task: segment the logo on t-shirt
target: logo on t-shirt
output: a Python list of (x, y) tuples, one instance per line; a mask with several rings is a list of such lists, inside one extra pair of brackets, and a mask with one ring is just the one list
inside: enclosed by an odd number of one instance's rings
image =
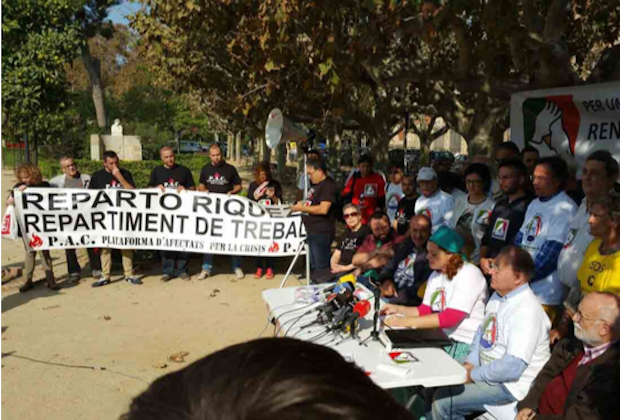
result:
[(163, 184), (164, 188), (177, 188), (180, 186), (179, 182), (174, 180), (175, 179), (170, 178), (169, 180), (164, 182)]
[(504, 241), (506, 239), (509, 227), (510, 221), (506, 219), (501, 218), (497, 218), (493, 228), (492, 234), (492, 238)]
[(387, 207), (391, 209), (397, 209), (399, 203), (401, 199), (401, 195), (397, 193), (391, 193), (387, 198)]
[(106, 184), (106, 189), (122, 189), (123, 187), (123, 185), (119, 182), (115, 180), (113, 180), (108, 184)]
[(428, 217), (430, 221), (431, 219), (432, 221), (432, 212), (430, 208), (421, 208), (417, 213), (417, 215), (424, 215)]
[(490, 218), (491, 214), (491, 211), (480, 209), (477, 213), (475, 220), (476, 224), (484, 226), (488, 226)]
[(540, 214), (536, 214), (528, 223), (526, 226), (525, 237), (527, 242), (533, 242), (540, 233), (542, 229), (542, 217)]
[(364, 191), (363, 193), (365, 197), (376, 197), (377, 195), (378, 185), (376, 184), (366, 184), (364, 187)]
[(444, 287), (435, 290), (431, 296), (430, 305), (433, 312), (443, 312), (446, 306), (446, 292)]
[(482, 325), (483, 332), (480, 341), (480, 345), (483, 349), (487, 350), (491, 350), (496, 346), (498, 332), (497, 331), (497, 318), (496, 314), (492, 313), (487, 316)]
[(403, 260), (400, 262), (394, 275), (394, 279), (399, 287), (409, 287), (413, 286), (415, 280), (414, 273), (414, 267), (417, 253), (413, 252)]
[(212, 177), (211, 175), (207, 181), (208, 184), (214, 185), (218, 185), (222, 186), (230, 184), (229, 183), (228, 179), (224, 176), (216, 172)]
[(272, 200), (270, 199), (261, 199), (263, 200), (259, 200), (259, 204), (265, 205), (267, 206), (272, 205)]
[(565, 243), (563, 248), (569, 248), (572, 244), (577, 235), (579, 229), (577, 228), (571, 228), (569, 231), (566, 242)]

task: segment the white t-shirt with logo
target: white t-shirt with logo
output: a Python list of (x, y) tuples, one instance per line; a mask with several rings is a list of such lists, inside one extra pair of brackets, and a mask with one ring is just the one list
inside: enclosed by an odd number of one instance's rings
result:
[(470, 231), (475, 243), (475, 247), (469, 260), (475, 264), (479, 264), (481, 243), (488, 225), (495, 203), (493, 199), (489, 198), (478, 204), (473, 204), (469, 203), (468, 194), (463, 198), (455, 201), (454, 209), (452, 218), (449, 225), (453, 229), (457, 227), (460, 218), (471, 210), (471, 219), (468, 224)]
[(434, 270), (428, 280), (424, 296), (423, 303), (431, 308), (433, 313), (440, 313), (449, 308), (469, 314), (455, 327), (443, 330), (453, 340), (467, 344), (471, 344), (478, 329), (484, 318), (484, 303), (487, 297), (487, 283), (480, 269), (471, 263), (465, 262), (452, 281), (443, 273)]
[(588, 221), (589, 215), (587, 199), (584, 199), (570, 225), (568, 235), (558, 261), (558, 273), (560, 281), (567, 287), (578, 287), (577, 272), (583, 260), (587, 247), (594, 238), (590, 233)]
[(440, 226), (450, 226), (450, 221), (452, 217), (454, 205), (454, 199), (451, 195), (439, 190), (429, 198), (422, 195), (416, 200), (415, 207), (415, 214), (424, 214), (429, 217), (432, 222), (432, 232), (434, 233)]
[[(571, 222), (577, 210), (576, 203), (563, 191), (544, 203), (536, 198), (528, 207), (520, 232), (522, 236), (521, 247), (529, 252), (531, 256), (535, 260), (544, 243), (548, 241), (554, 241), (564, 244), (567, 238)], [(562, 301), (565, 288), (559, 279), (558, 271), (556, 270), (546, 277), (530, 284), (531, 289), (544, 305), (559, 305)]]
[(398, 209), (398, 205), (401, 199), (404, 195), (401, 184), (389, 183), (386, 188), (385, 196), (385, 200), (387, 213), (392, 224), (394, 220)]
[(503, 383), (506, 387), (517, 400), (523, 399), (528, 392), (535, 378), (550, 358), (549, 341), (549, 333), (551, 326), (549, 319), (537, 298), (527, 284), (523, 290), (519, 290), (517, 294), (506, 299), (494, 293), (487, 304), (482, 329), (478, 350), (479, 362), (481, 366), (489, 364), (507, 354), (523, 360), (528, 366), (517, 381)]

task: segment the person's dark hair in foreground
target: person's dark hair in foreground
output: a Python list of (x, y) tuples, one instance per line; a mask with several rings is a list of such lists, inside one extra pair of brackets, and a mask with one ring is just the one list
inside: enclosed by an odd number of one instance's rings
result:
[(406, 409), (373, 382), (362, 370), (347, 362), (335, 351), (326, 347), (292, 339), (282, 338), (268, 338), (232, 346), (197, 361), (182, 370), (165, 375), (151, 384), (148, 389), (133, 400), (128, 413), (121, 416), (122, 420), (231, 420), (239, 419), (266, 420), (285, 420), (308, 419), (340, 420), (413, 419)]

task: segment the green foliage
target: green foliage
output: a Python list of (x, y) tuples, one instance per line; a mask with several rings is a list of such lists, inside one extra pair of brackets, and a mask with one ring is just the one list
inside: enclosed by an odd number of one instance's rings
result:
[[(159, 160), (144, 160), (142, 161), (121, 161), (120, 167), (130, 171), (133, 177), (137, 188), (146, 188), (148, 184), (152, 170), (163, 163)], [(176, 163), (188, 167), (192, 173), (196, 186), (198, 183), (201, 169), (211, 160), (208, 156), (192, 155), (176, 155)], [(58, 159), (51, 160), (52, 159), (40, 159), (38, 165), (46, 179), (50, 179), (55, 176), (62, 173)], [(88, 159), (76, 159), (75, 161), (79, 169), (82, 173), (91, 174), (103, 168), (101, 161), (95, 161)]]

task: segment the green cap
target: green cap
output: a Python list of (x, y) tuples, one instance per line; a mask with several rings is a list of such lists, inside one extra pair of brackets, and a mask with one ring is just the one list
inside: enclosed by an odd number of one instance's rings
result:
[(442, 226), (431, 236), (429, 240), (437, 245), (441, 248), (448, 252), (456, 254), (460, 254), (464, 257), (461, 253), (462, 248), (464, 244), (464, 239), (456, 231), (445, 226)]

